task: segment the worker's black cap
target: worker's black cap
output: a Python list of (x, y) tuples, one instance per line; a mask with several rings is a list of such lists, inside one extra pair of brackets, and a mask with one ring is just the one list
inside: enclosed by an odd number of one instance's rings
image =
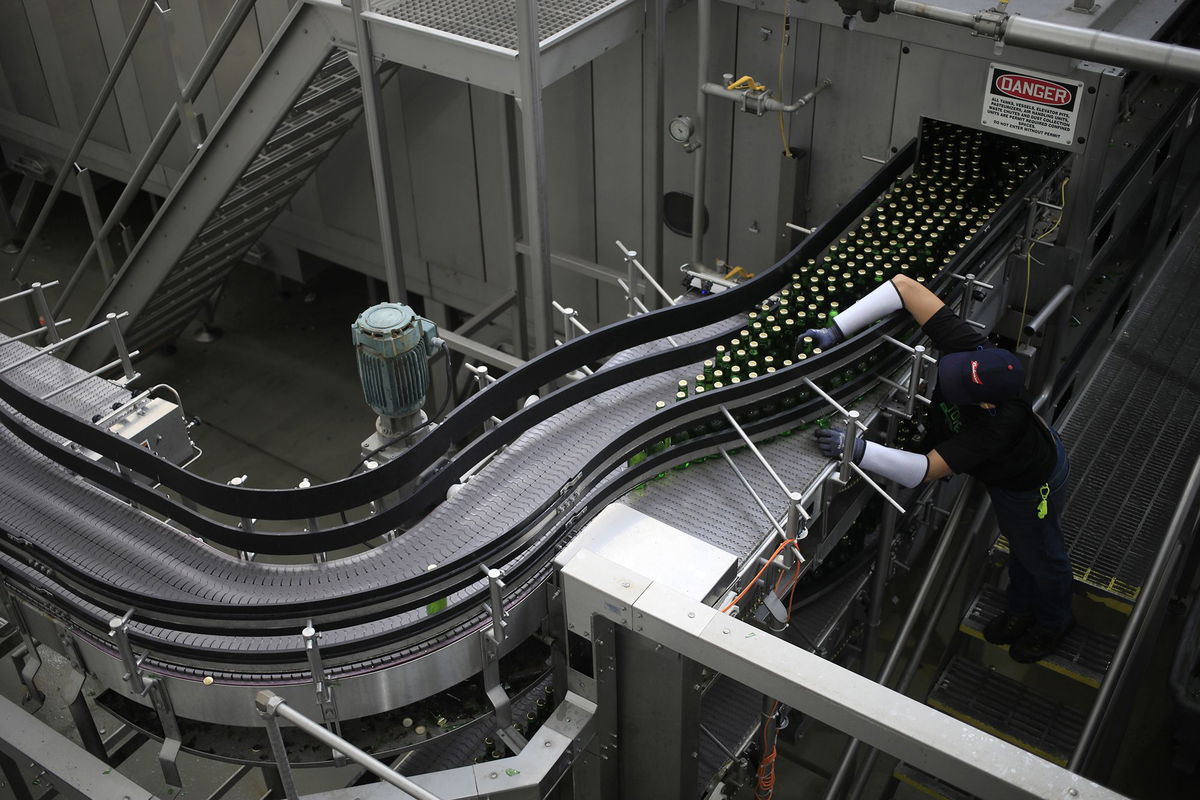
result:
[(979, 350), (947, 354), (938, 361), (938, 382), (944, 397), (952, 403), (961, 404), (997, 403), (1017, 396), (1023, 388), (1024, 378), (1022, 365), (1012, 352), (996, 348), (988, 348)]

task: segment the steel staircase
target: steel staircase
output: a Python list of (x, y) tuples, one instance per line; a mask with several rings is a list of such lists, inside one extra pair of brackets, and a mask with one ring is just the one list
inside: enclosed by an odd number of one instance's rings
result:
[[(300, 3), (281, 28), (188, 167), (92, 311), (85, 327), (111, 312), (129, 312), (124, 328), (128, 347), (146, 353), (173, 340), (220, 289), (230, 273), (359, 116), (362, 106), (358, 73), (349, 54), (334, 47), (327, 27), (309, 7)], [(111, 343), (94, 336), (79, 343), (68, 359), (90, 369), (110, 359)]]
[[(1027, 669), (997, 654), (993, 645), (980, 645), (983, 627), (1004, 609), (1003, 593), (985, 585), (970, 605), (960, 627), (961, 633), (926, 699), (930, 705), (1049, 760), (1104, 780), (1103, 751), (1098, 755), (1082, 737), (1094, 706), (1105, 707), (1104, 681), (1121, 680), (1124, 663), (1116, 656), (1122, 636), (1143, 636), (1139, 625), (1153, 628), (1154, 610), (1170, 592), (1170, 569), (1156, 575), (1153, 568), (1178, 562), (1155, 560), (1173, 526), (1177, 505), (1194, 511), (1187, 485), (1200, 453), (1200, 315), (1200, 284), (1193, 278), (1200, 266), (1200, 221), (1193, 221), (1169, 255), (1157, 279), (1125, 321), (1107, 354), (1060, 425), (1072, 462), (1069, 499), (1063, 516), (1065, 540), (1072, 560), (1076, 593), (1076, 626), (1057, 653)], [(892, 773), (900, 785), (896, 797), (931, 797), (964, 800), (970, 795), (903, 762)], [(1185, 524), (1173, 550), (1186, 551), (1191, 527)], [(992, 551), (999, 560), (1007, 557), (1007, 543), (1000, 537)], [(1139, 603), (1148, 603), (1141, 620), (1135, 610)]]

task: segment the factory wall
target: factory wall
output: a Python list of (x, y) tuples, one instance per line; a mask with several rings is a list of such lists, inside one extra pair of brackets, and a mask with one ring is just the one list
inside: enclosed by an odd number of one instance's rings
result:
[[(732, 102), (711, 98), (706, 146), (692, 154), (667, 137), (667, 122), (676, 115), (694, 113), (696, 102), (696, 8), (694, 2), (673, 9), (667, 19), (665, 117), (657, 127), (664, 140), (664, 190), (691, 194), (695, 158), (707, 157), (705, 263), (757, 271), (772, 263), (795, 242), (785, 223), (818, 224), (916, 130), (919, 108), (948, 119), (977, 108), (977, 93), (961, 77), (984, 70), (987, 59), (794, 18), (785, 27), (783, 15), (723, 2), (714, 4), (710, 80), (750, 75), (790, 100), (830, 77), (835, 84), (812, 104), (785, 118), (740, 113)], [(405, 273), (410, 290), (470, 314), (512, 287), (513, 208), (521, 215), (524, 206), (514, 195), (505, 154), (520, 158), (519, 127), (510, 99), (482, 88), (402, 67), (384, 85), (385, 112), (392, 148)], [(643, 43), (634, 38), (548, 87), (545, 96), (550, 232), (553, 251), (624, 272), (615, 240), (642, 251)], [(142, 0), (62, 0), (50, 5), (30, 0), (0, 0), (0, 137), (8, 163), (52, 177)], [(273, 267), (302, 279), (318, 257), (382, 278), (365, 132), (361, 120), (332, 153), (263, 240)], [(178, 92), (159, 15), (154, 14), (81, 162), (119, 180), (128, 174)], [(290, 0), (260, 0), (197, 105), (207, 120), (214, 122), (286, 15)], [(577, 309), (588, 326), (625, 315), (625, 302), (618, 287), (557, 267), (553, 274), (553, 297)], [(178, 0), (172, 4), (180, 58), (190, 71), (233, 0)], [(186, 163), (192, 144), (178, 134), (149, 187), (164, 194)], [(664, 260), (669, 288), (691, 251), (688, 237), (664, 230)], [(784, 136), (793, 157), (784, 156)]]

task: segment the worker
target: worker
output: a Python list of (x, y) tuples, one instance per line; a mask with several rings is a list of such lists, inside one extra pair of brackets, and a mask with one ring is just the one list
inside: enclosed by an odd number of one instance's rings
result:
[[(926, 454), (909, 452), (856, 438), (853, 459), (864, 469), (908, 487), (962, 473), (972, 475), (987, 487), (1001, 530), (1008, 540), (1010, 552), (1006, 611), (985, 626), (985, 639), (996, 645), (1010, 645), (1009, 654), (1017, 662), (1032, 663), (1054, 652), (1073, 625), (1071, 568), (1060, 526), (1069, 468), (1061, 437), (1034, 412), (1025, 392), (1022, 366), (1013, 353), (992, 346), (982, 334), (959, 318), (929, 288), (903, 274), (881, 285), (837, 316), (829, 328), (805, 331), (821, 349), (828, 349), (879, 319), (902, 309), (907, 310), (941, 353), (929, 417), (927, 442), (934, 447)], [(832, 428), (817, 430), (818, 445), (828, 457), (842, 458), (845, 431)]]

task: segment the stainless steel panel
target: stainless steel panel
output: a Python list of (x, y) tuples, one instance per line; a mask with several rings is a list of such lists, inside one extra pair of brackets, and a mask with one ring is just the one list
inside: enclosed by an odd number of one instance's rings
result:
[(387, 118), (389, 129), (401, 124), (408, 148), (409, 176), (422, 258), (430, 262), (431, 274), (443, 268), (479, 280), (484, 278), (482, 248), (479, 236), (479, 216), (471, 119), (470, 87), (458, 81), (405, 69), (394, 81), (399, 84), (402, 119)]
[[(250, 15), (238, 31), (214, 73), (212, 80), (215, 87), (219, 108), (223, 109), (233, 97), (262, 53), (262, 45), (256, 15)], [(204, 0), (197, 5), (202, 24), (203, 42), (207, 44), (236, 0)]]
[[(635, 40), (621, 45), (592, 63), (593, 128), (595, 189), (595, 261), (621, 274), (627, 270), (614, 241), (620, 239), (627, 246), (645, 254), (646, 244), (642, 239), (642, 188), (643, 172), (652, 167), (642, 159), (642, 74), (641, 41)], [(578, 308), (582, 320), (589, 327), (597, 321), (607, 323), (625, 316), (627, 305), (618, 287), (596, 284), (595, 298), (590, 306)], [(666, 138), (665, 128), (659, 127), (658, 136)], [(653, 272), (650, 260), (642, 261)]]
[[(711, 223), (704, 241), (708, 261), (725, 257), (728, 222), (729, 170), (727, 161), (732, 143), (732, 121), (734, 112), (731, 106), (709, 102), (708, 144), (696, 152), (705, 152), (708, 159), (706, 200)], [(665, 111), (668, 117), (694, 113), (696, 90), (696, 5), (692, 3), (670, 14), (667, 21), (666, 44)], [(712, 80), (719, 80), (723, 72), (730, 71), (735, 62), (735, 37), (738, 8), (724, 3), (715, 3), (713, 9), (712, 25), (713, 39), (711, 46)], [(686, 153), (680, 145), (671, 141), (664, 154), (664, 191), (692, 194), (694, 153)], [(690, 238), (668, 231), (664, 232), (664, 260), (670, 270), (691, 259)]]
[[(547, 192), (549, 199), (549, 232), (552, 251), (568, 253), (594, 262), (597, 249), (595, 219), (596, 188), (594, 166), (592, 71), (589, 66), (571, 74), (544, 89), (544, 115), (546, 135)], [(552, 269), (552, 297), (562, 304), (583, 309), (595, 309), (595, 281), (561, 269)]]
[(878, 164), (864, 159), (863, 155), (879, 159), (890, 158), (890, 147), (904, 144), (890, 140), (896, 77), (899, 64), (901, 43), (855, 30), (851, 32), (827, 26), (821, 30), (819, 73), (832, 79), (835, 87), (821, 95), (815, 108), (810, 186), (810, 219), (825, 219), (859, 186), (878, 169)]
[[(61, 50), (69, 55), (64, 64), (68, 83), (77, 118), (81, 120), (86, 117), (109, 70), (91, 0), (65, 0), (55, 5), (52, 26)], [(129, 149), (116, 104), (109, 100), (101, 114), (90, 138), (121, 150)]]
[[(140, 97), (149, 128), (152, 132), (157, 129), (179, 95), (179, 89), (173, 66), (168, 60), (166, 47), (163, 41), (164, 30), (157, 12), (151, 15), (134, 50), (127, 68), (136, 78), (140, 91)], [(176, 135), (168, 147), (160, 163), (177, 172), (186, 166), (193, 150), (186, 135)], [(139, 10), (140, 0), (118, 0), (126, 31)], [(210, 113), (201, 102), (197, 107), (206, 113)], [(186, 30), (176, 28), (186, 41)], [(198, 57), (187, 62), (193, 67)], [(209, 124), (215, 123), (215, 117), (209, 116)]]
[[(779, 241), (790, 241), (791, 236), (780, 220), (780, 190), (785, 171), (795, 167), (785, 161), (779, 114), (756, 115), (738, 112), (733, 117), (734, 133), (733, 146), (728, 155), (730, 179), (728, 259), (732, 265), (742, 265), (750, 273), (776, 261)], [(784, 46), (784, 18), (780, 15), (741, 9), (737, 29), (737, 62), (734, 76), (750, 75), (773, 91), (775, 97), (786, 102), (812, 87), (793, 82), (795, 58), (803, 45), (793, 37), (790, 45)], [(805, 108), (803, 117), (795, 120), (792, 115), (782, 114), (784, 133), (795, 124), (804, 129), (811, 118), (811, 111)], [(710, 106), (737, 107), (734, 102), (710, 97)], [(778, 81), (782, 66), (783, 82)]]
[(33, 35), (23, 2), (19, 0), (4, 0), (0, 5), (0, 71), (3, 75), (14, 105), (10, 110), (51, 125), (58, 124)]

